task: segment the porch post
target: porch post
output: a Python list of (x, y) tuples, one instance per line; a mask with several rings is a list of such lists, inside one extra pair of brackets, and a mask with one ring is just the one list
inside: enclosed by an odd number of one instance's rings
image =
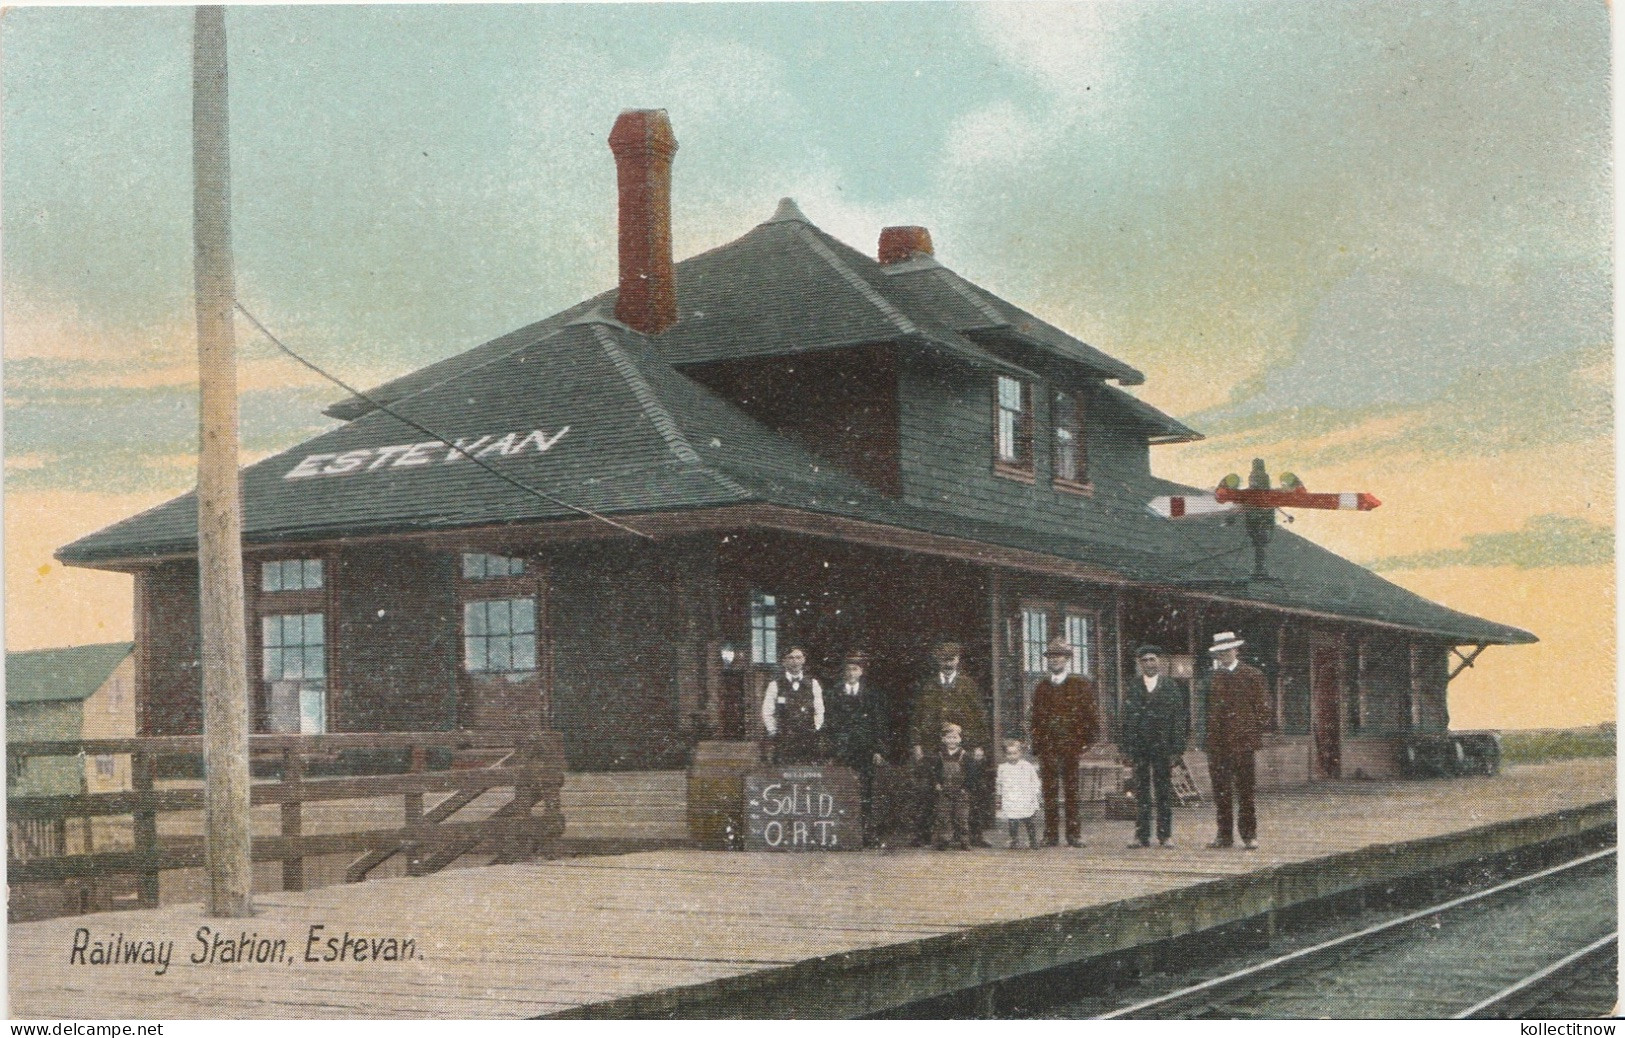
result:
[(1003, 727), (1002, 706), (1003, 699), (1001, 619), (1003, 615), (1002, 598), (1002, 575), (996, 567), (990, 568), (989, 591), (989, 602), (990, 664), (989, 679), (991, 687), (993, 707), (992, 730), (994, 743), (989, 748), (990, 757), (996, 760), (997, 748), (1001, 740), (1008, 736)]
[(1117, 707), (1117, 716), (1121, 717), (1125, 695), (1123, 656), (1123, 621), (1122, 592), (1119, 587), (1113, 587), (1114, 662), (1115, 688)]

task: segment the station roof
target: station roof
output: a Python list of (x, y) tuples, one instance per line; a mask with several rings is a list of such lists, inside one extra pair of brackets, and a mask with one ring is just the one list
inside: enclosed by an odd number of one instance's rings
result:
[[(568, 321), (556, 320), (435, 378), (350, 422), (244, 470), (244, 543), (258, 545), (453, 530), (582, 518), (586, 511), (635, 528), (641, 515), (764, 504), (1085, 565), (1105, 579), (1403, 627), (1464, 643), (1532, 642), (1533, 635), (1436, 605), (1283, 529), (1276, 530), (1269, 556), (1272, 581), (1250, 581), (1251, 546), (1240, 523), (1162, 520), (1145, 507), (1151, 496), (1194, 490), (1150, 477), (1134, 482), (1099, 481), (1092, 497), (1078, 497), (1076, 519), (1064, 527), (986, 522), (889, 498), (753, 419), (684, 375), (662, 353), (661, 344), (593, 309)], [(188, 494), (70, 544), (57, 553), (64, 563), (121, 569), (196, 553), (196, 499)], [(461, 442), (487, 469), (427, 435), (418, 426)]]
[[(659, 357), (678, 367), (719, 360), (791, 354), (889, 342), (1030, 379), (1032, 361), (1070, 364), (1082, 375), (1138, 385), (1143, 374), (966, 280), (928, 256), (886, 267), (812, 225), (791, 200), (785, 199), (771, 218), (732, 242), (675, 264), (679, 321), (649, 341)], [(589, 313), (614, 314), (618, 291), (610, 290), (542, 321), (386, 383), (326, 409), (332, 418), (351, 419), (430, 387), (528, 345)], [(1178, 424), (1148, 405), (1139, 405), (1167, 422)]]

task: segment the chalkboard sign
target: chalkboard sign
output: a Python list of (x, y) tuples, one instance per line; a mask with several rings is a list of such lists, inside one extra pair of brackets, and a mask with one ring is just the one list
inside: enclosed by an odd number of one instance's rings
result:
[(745, 850), (786, 851), (861, 850), (862, 828), (859, 782), (853, 771), (839, 766), (794, 766), (748, 773), (745, 778)]

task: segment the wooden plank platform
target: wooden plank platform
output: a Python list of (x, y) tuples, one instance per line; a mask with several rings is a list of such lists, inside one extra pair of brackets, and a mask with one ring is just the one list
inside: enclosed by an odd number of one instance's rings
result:
[[(780, 855), (675, 850), (481, 868), (293, 893), (257, 894), (258, 915), (245, 921), (209, 920), (193, 905), (65, 918), (8, 927), (10, 1011), (15, 1018), (519, 1018), (546, 1015), (855, 1015), (1207, 926), (1378, 879), (1613, 823), (1616, 767), (1611, 758), (1507, 769), (1501, 776), (1450, 781), (1333, 783), (1260, 797), (1261, 851), (1209, 851), (1210, 807), (1176, 810), (1174, 850), (1127, 850), (1133, 823), (1103, 820), (1086, 825), (1084, 850), (847, 853)], [(283, 942), (283, 955), (267, 963), (193, 963), (201, 928)], [(70, 962), (78, 928), (97, 942), (172, 942), (170, 966)], [(410, 956), (400, 961), (305, 961), (345, 936), (412, 940)]]

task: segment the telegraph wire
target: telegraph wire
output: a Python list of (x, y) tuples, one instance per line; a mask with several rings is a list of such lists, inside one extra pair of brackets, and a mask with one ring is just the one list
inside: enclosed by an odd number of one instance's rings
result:
[(655, 540), (653, 536), (584, 507), (572, 504), (544, 491), (529, 485), (495, 468), (448, 438), (372, 398), (362, 391), (351, 386), (300, 355), (284, 343), (238, 300), (233, 300), (236, 309), (263, 335), (282, 352), (306, 368), (359, 399), (417, 431), (436, 440), (503, 481), (544, 501), (599, 521), (626, 532), (648, 540)]

